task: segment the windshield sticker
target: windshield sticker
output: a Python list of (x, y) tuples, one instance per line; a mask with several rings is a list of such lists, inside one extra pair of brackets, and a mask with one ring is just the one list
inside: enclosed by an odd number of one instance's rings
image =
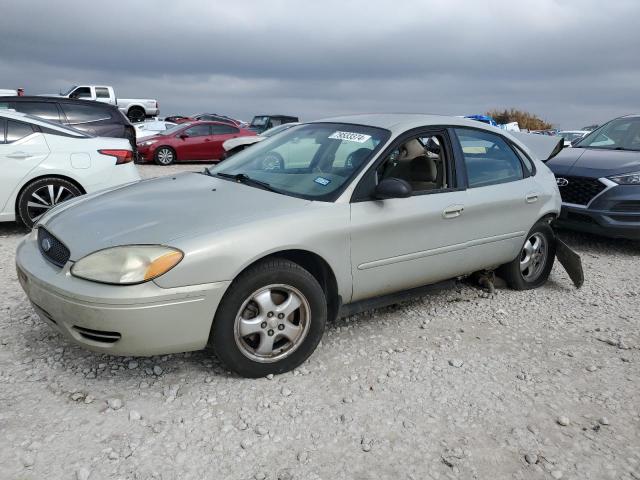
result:
[(314, 182), (324, 186), (328, 186), (331, 181), (332, 180), (322, 177), (318, 177), (314, 179)]
[(370, 135), (362, 134), (351, 132), (337, 131), (328, 137), (330, 139), (345, 140), (360, 143), (364, 143), (372, 137)]

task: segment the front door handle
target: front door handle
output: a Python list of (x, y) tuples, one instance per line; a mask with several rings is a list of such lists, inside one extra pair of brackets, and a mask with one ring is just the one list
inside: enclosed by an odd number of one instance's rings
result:
[(14, 152), (12, 153), (7, 155), (8, 158), (17, 159), (25, 159), (30, 157), (31, 155), (25, 152)]
[(443, 218), (447, 219), (459, 217), (462, 213), (464, 209), (464, 206), (460, 205), (452, 205), (448, 207), (447, 207), (442, 213)]
[(533, 203), (537, 201), (538, 199), (538, 194), (536, 193), (529, 193), (531, 194), (527, 194), (525, 198), (526, 203)]

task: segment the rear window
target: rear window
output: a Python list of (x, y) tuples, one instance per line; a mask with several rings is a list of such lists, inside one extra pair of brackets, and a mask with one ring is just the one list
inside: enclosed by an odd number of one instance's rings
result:
[(97, 87), (95, 88), (96, 94), (96, 98), (110, 98), (108, 89), (104, 87)]
[(61, 107), (67, 119), (70, 124), (79, 124), (111, 119), (111, 115), (108, 110), (99, 106), (87, 105), (79, 105), (67, 103), (62, 103)]

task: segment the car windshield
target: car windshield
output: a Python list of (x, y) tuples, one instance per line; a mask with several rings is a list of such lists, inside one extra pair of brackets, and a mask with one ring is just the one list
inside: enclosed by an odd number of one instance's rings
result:
[(604, 125), (590, 134), (577, 144), (578, 147), (617, 150), (629, 150), (640, 151), (640, 117), (632, 117), (630, 118), (621, 118), (613, 120)]
[(193, 124), (191, 123), (180, 123), (182, 124), (177, 124), (171, 127), (172, 128), (168, 128), (163, 132), (161, 133), (164, 135), (172, 135), (176, 133), (181, 130), (181, 129), (189, 126)]
[(254, 117), (251, 123), (251, 126), (260, 127), (265, 126), (270, 118), (267, 116), (257, 116), (255, 117)]
[(66, 96), (70, 94), (71, 92), (77, 88), (77, 86), (73, 85), (67, 90), (63, 93), (61, 93), (62, 96)]
[(331, 201), (335, 200), (353, 177), (384, 144), (390, 135), (388, 131), (378, 128), (347, 124), (327, 123), (313, 123), (293, 127), (238, 153), (229, 159), (209, 169), (207, 173), (227, 178), (248, 179), (264, 183), (271, 189), (283, 194), (314, 200)]
[(260, 136), (265, 137), (270, 137), (274, 135), (290, 128), (297, 125), (297, 123), (288, 123), (271, 128), (259, 134)]

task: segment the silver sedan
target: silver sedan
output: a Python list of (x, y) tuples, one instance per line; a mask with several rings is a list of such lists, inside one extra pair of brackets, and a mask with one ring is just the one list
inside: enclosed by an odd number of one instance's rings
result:
[(41, 318), (74, 342), (92, 350), (119, 355), (147, 355), (203, 349), (210, 342), (219, 358), (231, 369), (244, 376), (255, 377), (291, 370), (306, 360), (320, 341), (327, 320), (421, 293), (425, 287), (481, 271), (497, 269), (513, 289), (528, 289), (543, 286), (553, 266), (556, 242), (549, 224), (559, 213), (561, 202), (553, 174), (526, 144), (507, 133), (481, 123), (460, 118), (422, 115), (368, 115), (343, 117), (299, 125), (266, 140), (205, 171), (158, 178), (74, 199), (50, 210), (18, 247), (16, 259), (20, 282)]

